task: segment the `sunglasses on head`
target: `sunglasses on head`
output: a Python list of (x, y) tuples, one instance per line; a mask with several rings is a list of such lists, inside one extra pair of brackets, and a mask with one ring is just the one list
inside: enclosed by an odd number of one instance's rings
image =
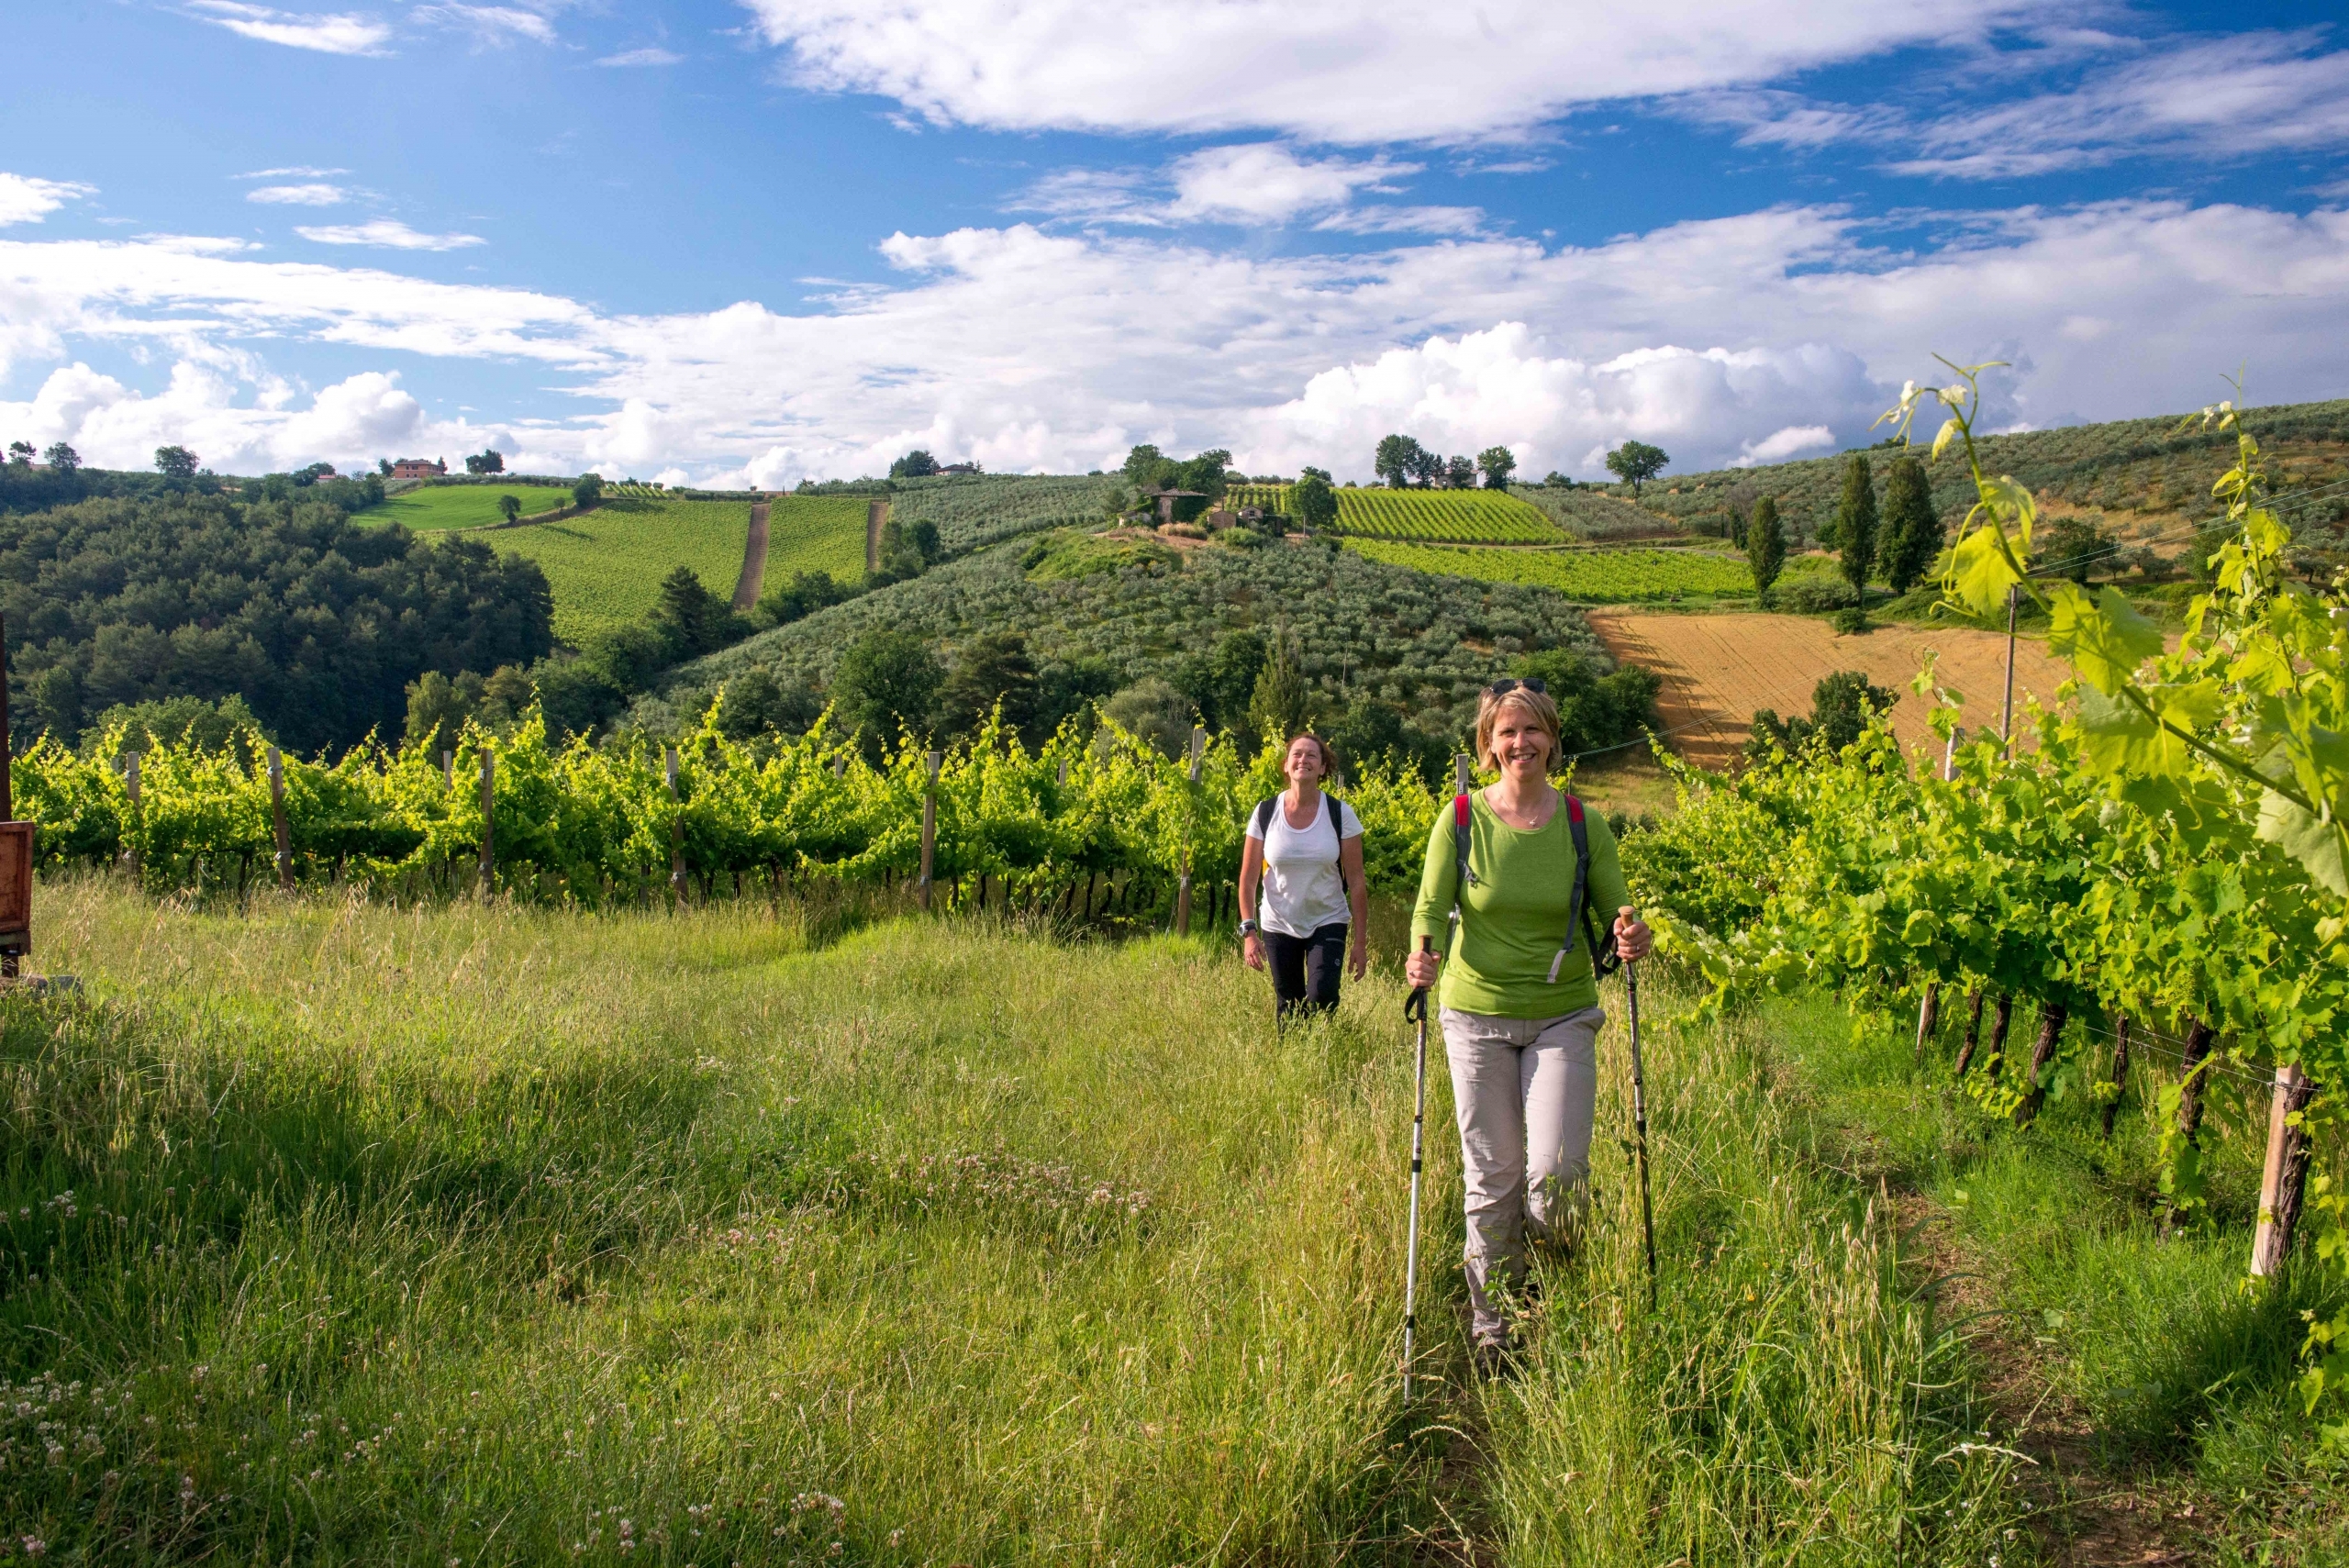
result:
[(1497, 698), (1520, 689), (1532, 694), (1546, 695), (1547, 691), (1546, 683), (1539, 677), (1523, 679), (1507, 678), (1497, 682), (1487, 688), (1489, 695)]

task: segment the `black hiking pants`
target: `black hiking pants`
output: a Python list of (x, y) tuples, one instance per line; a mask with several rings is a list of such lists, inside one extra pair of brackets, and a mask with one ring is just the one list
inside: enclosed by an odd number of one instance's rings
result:
[(1277, 1018), (1285, 1018), (1298, 1011), (1318, 1012), (1334, 1009), (1339, 1000), (1341, 976), (1349, 926), (1343, 921), (1320, 926), (1308, 937), (1297, 937), (1268, 929), (1260, 931), (1275, 988)]

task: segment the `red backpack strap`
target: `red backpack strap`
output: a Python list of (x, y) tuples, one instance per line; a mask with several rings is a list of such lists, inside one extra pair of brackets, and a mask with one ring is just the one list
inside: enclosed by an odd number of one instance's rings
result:
[(1458, 911), (1464, 897), (1464, 887), (1475, 878), (1469, 865), (1472, 833), (1471, 796), (1463, 792), (1453, 797), (1453, 836), (1455, 853), (1455, 885), (1454, 919), (1458, 918)]

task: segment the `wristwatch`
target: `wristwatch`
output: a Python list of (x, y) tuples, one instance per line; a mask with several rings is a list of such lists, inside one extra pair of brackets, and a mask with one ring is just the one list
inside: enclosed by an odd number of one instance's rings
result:
[(1243, 940), (1259, 932), (1259, 923), (1254, 919), (1249, 918), (1241, 920), (1238, 926), (1238, 933)]

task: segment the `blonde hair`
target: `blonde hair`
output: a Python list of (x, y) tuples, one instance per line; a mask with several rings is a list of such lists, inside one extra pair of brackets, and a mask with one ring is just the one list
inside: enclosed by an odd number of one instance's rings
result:
[(1480, 694), (1475, 738), (1476, 761), (1480, 766), (1498, 769), (1492, 756), (1492, 736), (1503, 710), (1513, 706), (1548, 736), (1552, 746), (1544, 766), (1553, 770), (1560, 764), (1562, 746), (1561, 721), (1555, 703), (1545, 692), (1534, 691), (1520, 684), (1497, 695), (1488, 689)]

